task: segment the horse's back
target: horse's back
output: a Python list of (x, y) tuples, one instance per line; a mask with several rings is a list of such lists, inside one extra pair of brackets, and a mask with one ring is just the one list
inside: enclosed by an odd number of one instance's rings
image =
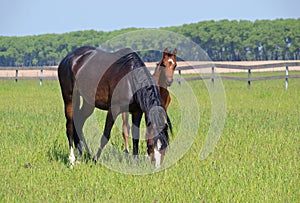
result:
[[(102, 109), (107, 110), (112, 100), (113, 94), (118, 97), (113, 101), (121, 101), (124, 103), (128, 103), (132, 96), (130, 78), (130, 72), (134, 69), (139, 68), (145, 65), (138, 55), (130, 48), (121, 49), (115, 52), (108, 52), (92, 47), (81, 47), (66, 56), (59, 65), (59, 74), (61, 85), (67, 87), (66, 90), (74, 87), (74, 81), (76, 80), (76, 88), (81, 96), (83, 96), (84, 100), (90, 104)], [(117, 93), (113, 92), (117, 89)], [(65, 84), (67, 80), (68, 84)]]
[(135, 53), (132, 49), (128, 48), (121, 49), (115, 52), (109, 52), (89, 46), (84, 46), (79, 48), (78, 48), (73, 51), (66, 56), (59, 64), (58, 69), (59, 77), (63, 77), (65, 73), (69, 73), (66, 77), (70, 77), (70, 73), (71, 72), (78, 78), (85, 78), (98, 77), (102, 76), (105, 71), (115, 63), (125, 56), (130, 54)]
[[(64, 71), (69, 70), (71, 71), (74, 64), (75, 61), (76, 63), (76, 59), (77, 59), (84, 55), (88, 52), (90, 52), (96, 49), (95, 47), (88, 46), (85, 46), (78, 48), (71, 52), (66, 56), (63, 58), (58, 67), (58, 72), (61, 73)], [(59, 75), (62, 76), (64, 75)]]
[(107, 52), (100, 49), (95, 49), (92, 54), (90, 54), (89, 58), (87, 58), (78, 71), (76, 78), (91, 78), (89, 77), (97, 78), (101, 78), (108, 69), (115, 63), (125, 56), (135, 52), (133, 50), (129, 48), (124, 48), (126, 49), (121, 49), (115, 52)]

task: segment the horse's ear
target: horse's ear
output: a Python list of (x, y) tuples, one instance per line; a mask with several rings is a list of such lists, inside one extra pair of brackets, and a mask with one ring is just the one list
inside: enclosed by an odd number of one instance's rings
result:
[(175, 55), (176, 57), (177, 53), (177, 49), (175, 48), (172, 53), (172, 55)]
[(169, 51), (168, 48), (165, 48), (163, 52), (163, 58), (168, 55)]

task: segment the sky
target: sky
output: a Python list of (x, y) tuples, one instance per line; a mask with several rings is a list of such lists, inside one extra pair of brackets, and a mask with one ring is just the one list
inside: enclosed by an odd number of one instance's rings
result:
[(82, 30), (111, 31), (129, 27), (144, 28), (158, 28), (163, 27), (176, 26), (208, 20), (220, 20), (224, 19), (233, 20), (249, 20), (253, 21), (262, 19), (295, 18), (300, 18), (300, 0), (209, 0), (205, 1), (199, 0), (151, 0), (146, 1), (140, 0), (123, 0), (119, 1), (115, 0), (47, 0), (0, 0), (0, 36), (19, 36), (36, 35), (50, 33), (63, 33)]

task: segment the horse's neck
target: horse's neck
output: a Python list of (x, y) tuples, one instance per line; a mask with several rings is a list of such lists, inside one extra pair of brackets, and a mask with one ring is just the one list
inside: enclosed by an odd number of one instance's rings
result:
[(162, 81), (161, 75), (161, 71), (159, 67), (157, 67), (154, 72), (153, 75), (153, 77), (156, 83), (159, 87), (162, 87), (166, 89), (167, 87), (165, 81)]
[(158, 84), (160, 76), (160, 72), (161, 72), (158, 67), (157, 67), (154, 72), (153, 75), (154, 81), (155, 79), (156, 84)]

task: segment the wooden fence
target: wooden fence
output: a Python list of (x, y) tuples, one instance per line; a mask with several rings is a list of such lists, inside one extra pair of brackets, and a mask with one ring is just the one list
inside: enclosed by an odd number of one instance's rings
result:
[[(0, 67), (0, 79), (4, 80), (7, 79), (14, 79), (17, 83), (19, 79), (30, 80), (34, 80), (38, 79), (40, 81), (40, 85), (42, 85), (43, 80), (57, 80), (57, 67), (51, 66), (33, 66), (25, 67), (21, 66), (17, 66), (15, 67)], [(47, 71), (46, 75), (45, 71)]]
[[(214, 62), (198, 64), (194, 65), (184, 65), (178, 67), (178, 71), (180, 76), (179, 79), (179, 83), (180, 83), (182, 71), (186, 71), (189, 72), (189, 70), (195, 70), (195, 71), (203, 69), (210, 69), (211, 71), (207, 71), (203, 74), (199, 74), (201, 76), (184, 78), (184, 79), (188, 81), (195, 80), (203, 80), (210, 79), (213, 85), (216, 78), (220, 78), (223, 80), (228, 80), (243, 81), (247, 82), (249, 89), (252, 81), (272, 80), (280, 79), (284, 79), (285, 83), (285, 88), (288, 89), (288, 82), (290, 78), (300, 78), (300, 75), (289, 75), (289, 68), (296, 67), (300, 70), (300, 61), (295, 62), (291, 62), (269, 63), (265, 64), (243, 65), (238, 65)], [(266, 70), (271, 69), (278, 69), (282, 70), (284, 74), (275, 76), (255, 77), (251, 77), (252, 71), (262, 70), (262, 69)], [(216, 72), (221, 73), (223, 72), (222, 69), (227, 69), (235, 70), (231, 72), (247, 72), (248, 77), (237, 77), (220, 75), (216, 76)], [(216, 71), (216, 69), (221, 69), (221, 71)]]
[[(184, 62), (178, 62), (178, 66), (176, 69), (179, 75), (178, 83), (180, 84), (182, 79), (182, 74), (186, 73), (205, 72), (202, 74), (197, 74), (193, 77), (187, 77), (183, 78), (187, 81), (196, 80), (211, 80), (213, 85), (216, 78), (220, 78), (223, 80), (229, 80), (242, 81), (247, 82), (249, 89), (251, 86), (251, 82), (254, 81), (268, 80), (283, 79), (285, 82), (285, 88), (288, 89), (288, 83), (289, 79), (294, 78), (300, 78), (300, 75), (289, 75), (289, 69), (293, 67), (298, 67), (300, 71), (300, 61), (288, 61), (290, 62), (269, 63), (265, 64), (243, 65), (229, 63), (219, 62), (197, 62), (192, 63)], [(57, 67), (41, 66), (33, 66), (31, 67), (0, 67), (0, 79), (14, 79), (17, 83), (19, 79), (38, 79), (41, 86), (44, 79), (45, 80), (57, 80)], [(276, 68), (281, 70), (284, 74), (277, 76), (251, 77), (251, 72), (263, 69), (268, 70)], [(235, 77), (231, 76), (217, 75), (217, 73), (227, 72), (221, 70), (234, 70), (231, 72), (236, 72), (240, 71), (248, 73), (248, 77)], [(145, 65), (152, 71), (154, 70), (155, 63), (150, 63)], [(24, 74), (27, 70), (28, 74)]]

